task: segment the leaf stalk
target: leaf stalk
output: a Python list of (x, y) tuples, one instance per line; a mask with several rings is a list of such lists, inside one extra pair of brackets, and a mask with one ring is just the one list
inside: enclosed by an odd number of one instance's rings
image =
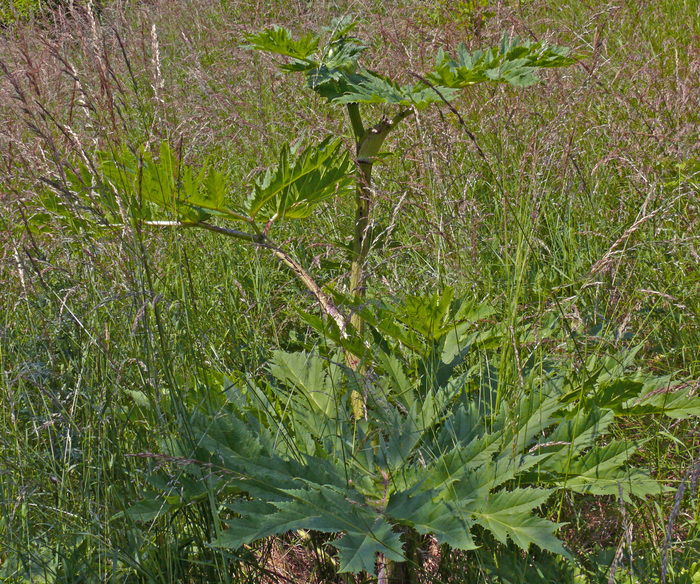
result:
[(313, 295), (319, 303), (324, 313), (333, 319), (344, 337), (347, 320), (330, 298), (298, 261), (272, 241), (263, 233), (252, 234), (203, 222), (155, 221), (147, 221), (143, 224), (161, 227), (197, 227), (248, 242), (270, 250), (274, 256), (283, 262)]

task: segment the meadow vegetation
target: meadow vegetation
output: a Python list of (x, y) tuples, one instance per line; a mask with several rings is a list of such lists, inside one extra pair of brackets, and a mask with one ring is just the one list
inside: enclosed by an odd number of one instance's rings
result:
[[(410, 1), (182, 0), (145, 2), (115, 1), (93, 5), (75, 1), (9, 18), (0, 10), (0, 259), (0, 397), (0, 582), (696, 582), (700, 577), (698, 518), (700, 341), (699, 194), (700, 12), (693, 1)], [(431, 76), (439, 50), (455, 55), (519, 42), (569, 48), (571, 60), (537, 72), (537, 85), (483, 82), (449, 92), (447, 77)], [(365, 45), (361, 66), (424, 92), (400, 99), (335, 100), (308, 81), (319, 71), (301, 62), (350, 37)], [(371, 202), (358, 246), (354, 153), (362, 135), (347, 104), (361, 100), (365, 126), (405, 113), (373, 160)], [(297, 169), (331, 150), (337, 176), (317, 198), (283, 178), (285, 200), (264, 197), (277, 170), (297, 159)], [(357, 63), (338, 63), (352, 76)]]

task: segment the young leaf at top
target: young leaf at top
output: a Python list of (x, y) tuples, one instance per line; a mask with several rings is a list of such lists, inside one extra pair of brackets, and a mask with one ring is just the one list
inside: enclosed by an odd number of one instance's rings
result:
[(478, 83), (487, 81), (504, 82), (516, 86), (525, 87), (538, 83), (540, 79), (534, 74), (538, 69), (570, 66), (576, 60), (569, 56), (569, 48), (550, 46), (529, 41), (522, 42), (516, 37), (510, 40), (504, 35), (500, 46), (481, 51), (469, 52), (463, 43), (459, 45), (455, 59), (451, 57), (442, 50), (438, 51), (436, 68), (425, 77), (433, 84), (455, 89), (463, 88)]
[(297, 40), (293, 39), (291, 33), (284, 28), (275, 25), (273, 28), (266, 29), (257, 34), (248, 34), (244, 36), (249, 43), (248, 48), (284, 55), (299, 60), (305, 60), (317, 50), (320, 38), (311, 32)]
[[(407, 107), (413, 106), (422, 109), (431, 103), (441, 101), (440, 95), (433, 89), (422, 83), (402, 86), (387, 78), (359, 66), (358, 59), (368, 47), (357, 39), (347, 35), (356, 24), (343, 20), (336, 22), (334, 27), (330, 28), (332, 35), (328, 45), (319, 62), (309, 57), (318, 49), (319, 38), (309, 34), (295, 41), (287, 30), (279, 27), (264, 30), (256, 35), (248, 35), (249, 48), (285, 55), (294, 59), (289, 63), (279, 65), (284, 71), (306, 72), (308, 87), (331, 102), (339, 104), (358, 103), (385, 103)], [(443, 96), (450, 96), (455, 90), (441, 87)]]
[(322, 60), (313, 68), (306, 70), (308, 87), (329, 101), (333, 102), (350, 91), (363, 80), (362, 74), (358, 73), (359, 66), (358, 61), (360, 55), (367, 47), (354, 38), (344, 36), (334, 40), (330, 43)]
[(320, 27), (324, 31), (330, 33), (331, 37), (330, 38), (331, 42), (347, 36), (358, 24), (351, 15), (346, 15), (339, 18), (333, 18), (330, 26)]

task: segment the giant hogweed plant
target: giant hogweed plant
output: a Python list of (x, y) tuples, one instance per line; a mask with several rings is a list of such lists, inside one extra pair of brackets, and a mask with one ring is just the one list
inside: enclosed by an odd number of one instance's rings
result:
[[(302, 314), (339, 352), (275, 353), (264, 382), (252, 379), (243, 387), (212, 375), (210, 390), (221, 394), (220, 409), (193, 414), (194, 439), (172, 455), (185, 464), (179, 477), (165, 481), (153, 477), (154, 490), (128, 513), (145, 521), (176, 510), (208, 492), (221, 495), (217, 516), (228, 528), (219, 532), (214, 545), (235, 549), (267, 536), (300, 529), (341, 534), (327, 543), (336, 550), (340, 572), (374, 572), (376, 560), (407, 582), (421, 561), (417, 549), (421, 536), (431, 535), (448, 548), (474, 550), (489, 537), (503, 546), (527, 551), (533, 544), (545, 552), (569, 556), (555, 534), (558, 524), (537, 513), (558, 490), (629, 497), (658, 493), (661, 487), (642, 470), (628, 464), (637, 444), (605, 438), (614, 416), (637, 411), (681, 416), (697, 410), (697, 400), (677, 392), (671, 401), (658, 380), (630, 379), (618, 361), (584, 368), (585, 375), (539, 366), (520, 370), (515, 406), (493, 394), (494, 378), (483, 374), (478, 352), (488, 351), (490, 371), (500, 358), (497, 326), (484, 334), (477, 325), (490, 309), (453, 300), (451, 291), (394, 304), (365, 298), (364, 264), (369, 252), (368, 228), (372, 204), (372, 169), (390, 132), (420, 109), (452, 100), (462, 88), (477, 83), (504, 83), (524, 87), (534, 84), (537, 69), (569, 65), (572, 61), (565, 49), (505, 38), (497, 48), (469, 53), (462, 44), (453, 56), (439, 51), (434, 68), (407, 86), (363, 67), (359, 59), (367, 47), (350, 35), (352, 24), (338, 23), (323, 49), (320, 37), (310, 33), (296, 40), (282, 27), (248, 36), (249, 47), (281, 56), (281, 70), (304, 75), (309, 89), (346, 110), (354, 149), (348, 152), (339, 138), (327, 138), (313, 147), (283, 145), (276, 165), (256, 177), (244, 202), (228, 193), (223, 176), (208, 165), (198, 171), (182, 163), (166, 142), (156, 156), (144, 150), (103, 153), (67, 175), (67, 184), (52, 184), (62, 197), (46, 196), (46, 206), (84, 228), (97, 208), (99, 223), (118, 224), (134, 220), (151, 226), (198, 227), (269, 249), (316, 297), (324, 316)], [(325, 201), (337, 197), (354, 197), (353, 238), (349, 288), (344, 293), (317, 283), (296, 257), (273, 240), (273, 226), (283, 220), (305, 220)], [(393, 113), (367, 125), (360, 108), (373, 112), (374, 103)], [(202, 468), (209, 469), (203, 485)]]

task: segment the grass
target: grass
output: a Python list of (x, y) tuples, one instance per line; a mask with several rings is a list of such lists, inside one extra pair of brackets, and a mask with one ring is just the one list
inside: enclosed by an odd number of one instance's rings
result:
[[(542, 86), (532, 91), (474, 86), (456, 104), (465, 126), (445, 107), (423, 112), (389, 141), (390, 157), (375, 171), (378, 201), (373, 218), (388, 235), (370, 254), (371, 292), (383, 298), (449, 285), (493, 305), (505, 327), (544, 326), (553, 317), (578, 337), (521, 342), (519, 355), (552, 355), (581, 367), (587, 356), (634, 344), (645, 369), (695, 382), (700, 376), (698, 181), (676, 167), (698, 153), (698, 22), (695, 4), (688, 1), (593, 3), (499, 2), (476, 21), (468, 14), (445, 18), (443, 2), (426, 12), (426, 2), (178, 1), (104, 4), (98, 16), (82, 4), (8, 26), (0, 32), (0, 198), (2, 202), (0, 380), (0, 580), (64, 582), (248, 582), (268, 580), (322, 581), (324, 570), (307, 562), (314, 552), (298, 541), (266, 541), (239, 558), (216, 552), (206, 544), (218, 530), (215, 493), (207, 492), (175, 522), (140, 523), (118, 515), (148, 489), (148, 471), (165, 462), (135, 454), (161, 451), (169, 435), (187, 433), (187, 412), (213, 401), (201, 382), (211, 370), (242, 378), (259, 371), (273, 347), (293, 348), (318, 342), (295, 313), (311, 303), (287, 272), (261, 251), (214, 238), (211, 234), (117, 231), (103, 238), (50, 221), (45, 232), (27, 231), (49, 180), (56, 180), (82, 156), (124, 144), (153, 148), (168, 138), (193, 165), (208, 159), (227, 174), (231, 192), (243, 199), (251, 172), (272, 163), (279, 145), (304, 133), (315, 138), (341, 131), (344, 112), (329, 110), (293, 76), (280, 77), (268, 57), (239, 48), (244, 34), (274, 22), (300, 32), (348, 12), (359, 17), (358, 35), (376, 46), (374, 68), (406, 76), (428, 65), (437, 47), (464, 41), (474, 48), (496, 43), (504, 30), (569, 46), (584, 56), (578, 66), (548, 73)], [(700, 559), (697, 542), (697, 484), (691, 484), (676, 509), (674, 495), (699, 457), (694, 422), (643, 418), (617, 432), (648, 439), (640, 456), (672, 488), (667, 497), (623, 509), (616, 500), (570, 500), (563, 507), (568, 539), (593, 574), (623, 548), (625, 515), (646, 581), (659, 581), (663, 551), (671, 551), (667, 581), (690, 582), (692, 563)], [(339, 200), (322, 211), (311, 227), (287, 224), (282, 239), (295, 248), (313, 275), (348, 285), (341, 242), (349, 240), (349, 202)], [(443, 581), (457, 581), (461, 572), (479, 576), (477, 556), (455, 554), (440, 573)], [(589, 577), (607, 581), (610, 571)]]

